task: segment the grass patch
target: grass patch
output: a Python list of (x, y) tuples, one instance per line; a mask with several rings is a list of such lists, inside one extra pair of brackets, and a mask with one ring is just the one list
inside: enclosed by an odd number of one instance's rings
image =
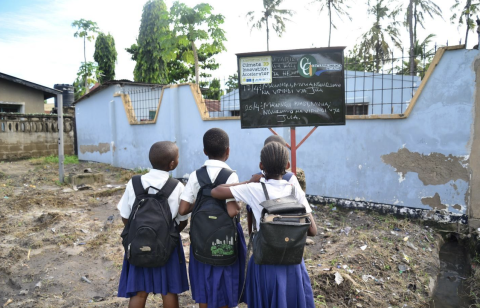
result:
[[(74, 155), (65, 155), (64, 158), (64, 163), (65, 165), (72, 164), (78, 164), (79, 162), (78, 157)], [(59, 159), (58, 156), (51, 155), (43, 158), (44, 162), (47, 163), (53, 164), (57, 164), (59, 163)]]

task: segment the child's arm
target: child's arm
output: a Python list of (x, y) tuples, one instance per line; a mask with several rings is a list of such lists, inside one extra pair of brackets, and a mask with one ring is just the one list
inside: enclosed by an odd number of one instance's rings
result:
[(316, 223), (314, 219), (312, 214), (311, 213), (309, 214), (311, 223), (309, 228), (307, 232), (307, 235), (310, 236), (315, 236), (317, 233), (317, 228)]
[(230, 187), (251, 183), (258, 183), (263, 175), (254, 174), (252, 177), (249, 181), (242, 182), (240, 183), (228, 184), (224, 184), (220, 185), (213, 189), (212, 189), (211, 193), (212, 197), (216, 198), (217, 199), (224, 200), (234, 198), (233, 194), (231, 192)]
[(128, 222), (128, 219), (122, 217), (122, 221), (124, 225), (125, 227)]
[(184, 200), (181, 200), (179, 207), (178, 213), (183, 216), (184, 215), (186, 215), (192, 212), (193, 211), (194, 203), (190, 203)]
[(188, 220), (183, 220), (185, 221), (181, 221), (178, 226), (178, 231), (181, 232), (184, 230), (188, 223)]
[(231, 202), (227, 202), (226, 205), (227, 211), (230, 217), (232, 218), (239, 214), (240, 212), (240, 208), (239, 204), (235, 201), (229, 201)]
[(253, 215), (251, 211), (248, 211), (247, 214), (248, 233), (249, 235), (250, 236), (252, 232), (253, 219)]

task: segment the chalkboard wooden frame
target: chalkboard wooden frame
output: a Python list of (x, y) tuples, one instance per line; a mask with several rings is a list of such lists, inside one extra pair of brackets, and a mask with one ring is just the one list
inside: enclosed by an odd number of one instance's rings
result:
[[(346, 105), (345, 107), (344, 51), (345, 47), (328, 47), (326, 48), (317, 48), (246, 53), (237, 53), (238, 80), (240, 104), (241, 129), (256, 128), (314, 126), (345, 125)], [(263, 56), (272, 56), (272, 68), (274, 76), (271, 84), (241, 85), (240, 58), (261, 57)], [(319, 59), (325, 61), (329, 63), (316, 63)], [(287, 76), (278, 76), (279, 71)]]

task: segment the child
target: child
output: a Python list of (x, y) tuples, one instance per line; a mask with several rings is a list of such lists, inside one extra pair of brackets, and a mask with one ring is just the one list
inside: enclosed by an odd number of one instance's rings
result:
[[(249, 260), (246, 284), (246, 302), (249, 308), (315, 308), (310, 280), (303, 259), (300, 264), (290, 265), (259, 265), (255, 263), (253, 257)], [(265, 145), (261, 152), (260, 169), (265, 173), (265, 179), (260, 179), (260, 175), (254, 175), (251, 180), (243, 183), (225, 185), (221, 185), (213, 189), (211, 193), (214, 198), (221, 199), (234, 198), (238, 201), (243, 201), (251, 206), (256, 222), (256, 227), (259, 231), (262, 209), (260, 203), (266, 200), (264, 192), (260, 183), (255, 183), (261, 180), (265, 182), (270, 199), (274, 199), (290, 195), (294, 186), (281, 178), (289, 166), (288, 151), (281, 143), (273, 142)], [(311, 213), (311, 209), (305, 197), (304, 193), (299, 187), (295, 187), (295, 194), (298, 201), (305, 206), (306, 212)], [(317, 233), (315, 221), (310, 214), (311, 224), (307, 234), (313, 236)]]
[[(128, 308), (144, 307), (149, 293), (162, 293), (163, 307), (174, 308), (178, 308), (179, 306), (177, 294), (188, 290), (188, 280), (186, 270), (186, 265), (183, 247), (180, 242), (178, 246), (172, 253), (168, 261), (164, 266), (158, 267), (137, 267), (129, 263), (124, 256), (124, 260), (118, 290), (118, 296), (123, 297), (130, 298), (129, 304)], [(179, 153), (178, 148), (173, 142), (167, 141), (153, 143), (149, 153), (149, 159), (153, 168), (146, 174), (140, 178), (144, 188), (153, 187), (160, 189), (163, 187), (169, 178), (169, 171), (173, 170), (178, 166)], [(168, 202), (173, 219), (177, 222), (179, 231), (183, 230), (187, 224), (188, 216), (184, 216), (178, 215), (180, 196), (184, 189), (183, 184), (179, 183), (169, 197)], [(124, 224), (127, 224), (136, 196), (131, 179), (127, 185), (126, 190), (119, 203), (118, 208)], [(156, 193), (157, 191), (151, 188), (148, 193)]]
[[(243, 231), (239, 222), (237, 222), (238, 242), (238, 257), (235, 263), (229, 266), (215, 266), (203, 263), (195, 259), (192, 248), (190, 252), (189, 274), (192, 294), (193, 299), (198, 303), (200, 308), (236, 307), (237, 306), (243, 284), (245, 267), (246, 247)], [(218, 128), (212, 128), (205, 133), (203, 138), (204, 152), (208, 157), (204, 165), (213, 184), (222, 168), (232, 169), (224, 162), (228, 159), (230, 151), (229, 144), (229, 138), (226, 132)], [(179, 211), (182, 215), (192, 212), (197, 195), (200, 188), (195, 170), (190, 176), (184, 192), (181, 196), (181, 200)], [(237, 215), (239, 208), (234, 199), (227, 199), (227, 209), (231, 218)], [(238, 177), (236, 173), (232, 173), (226, 183), (238, 183)]]
[[(264, 146), (272, 142), (277, 142), (283, 145), (283, 146), (287, 147), (287, 144), (285, 140), (281, 136), (277, 135), (270, 135), (272, 136), (267, 137), (264, 142)], [(289, 183), (297, 187), (298, 186), (299, 188), (299, 183), (297, 177), (291, 172), (287, 172), (283, 175), (282, 179), (286, 180)], [(251, 235), (252, 231), (252, 221), (253, 223), (252, 212), (251, 208), (247, 203), (246, 207), (247, 211), (247, 218), (248, 234)], [(262, 174), (261, 172), (257, 174)]]

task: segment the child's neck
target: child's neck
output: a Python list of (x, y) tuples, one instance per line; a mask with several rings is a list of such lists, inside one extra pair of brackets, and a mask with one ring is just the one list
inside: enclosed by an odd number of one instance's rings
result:
[(173, 170), (174, 169), (166, 169), (156, 168), (152, 168), (155, 170), (164, 171), (165, 172), (169, 172)]
[(265, 176), (265, 179), (268, 180), (282, 180), (283, 177), (280, 175), (279, 176), (275, 176), (271, 177)]
[(226, 162), (227, 158), (226, 157), (220, 158), (214, 158), (208, 157), (209, 160), (218, 160), (219, 161)]

